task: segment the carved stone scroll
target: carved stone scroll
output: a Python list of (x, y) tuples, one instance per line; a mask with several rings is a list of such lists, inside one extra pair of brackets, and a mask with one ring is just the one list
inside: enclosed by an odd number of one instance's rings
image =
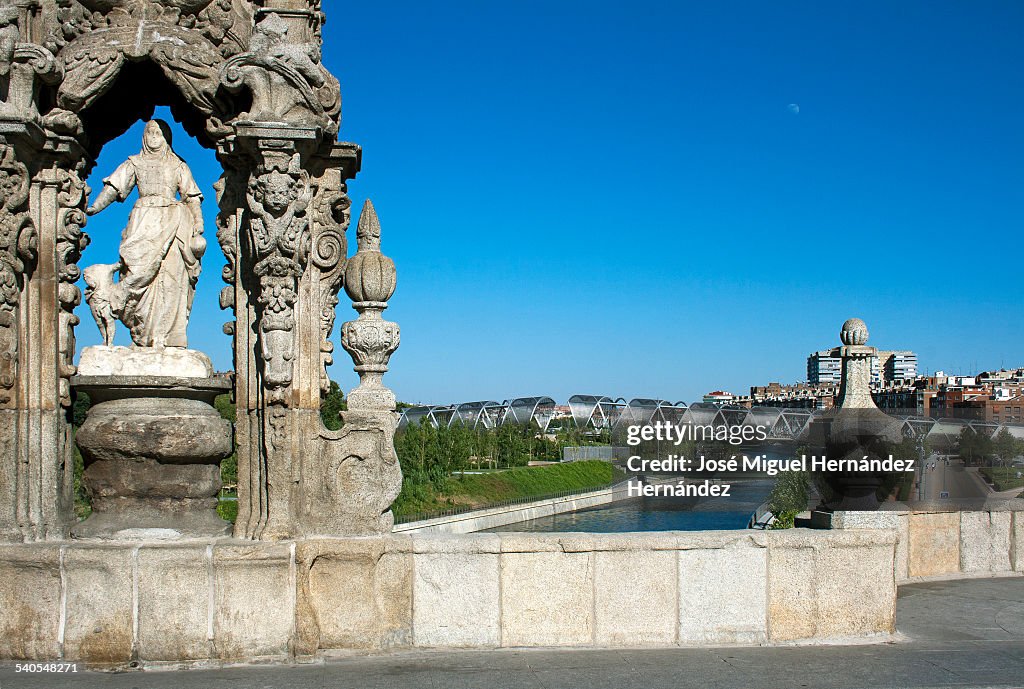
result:
[(28, 209), (30, 180), (27, 167), (16, 159), (14, 147), (0, 144), (0, 407), (10, 405), (13, 400), (13, 390), (18, 376), (19, 344), (18, 310), (21, 302), (21, 293), (27, 271), (35, 257), (38, 247), (38, 235)]
[(56, 264), (58, 283), (58, 298), (60, 306), (59, 321), (59, 346), (58, 357), (60, 369), (60, 402), (66, 407), (70, 407), (72, 399), (68, 380), (78, 371), (73, 363), (76, 349), (74, 330), (81, 320), (74, 314), (74, 310), (81, 302), (81, 293), (76, 284), (82, 272), (77, 264), (89, 242), (89, 237), (82, 231), (87, 219), (84, 211), (90, 190), (81, 179), (77, 171), (61, 169), (57, 170), (59, 189), (57, 196), (60, 210), (57, 227)]

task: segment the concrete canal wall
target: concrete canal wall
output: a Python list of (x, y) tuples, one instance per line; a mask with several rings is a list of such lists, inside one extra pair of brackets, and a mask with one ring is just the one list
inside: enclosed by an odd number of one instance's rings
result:
[(628, 498), (628, 482), (624, 482), (604, 489), (555, 498), (489, 508), (429, 519), (399, 524), (392, 529), (396, 533), (464, 534), (476, 532), (538, 518), (600, 506)]

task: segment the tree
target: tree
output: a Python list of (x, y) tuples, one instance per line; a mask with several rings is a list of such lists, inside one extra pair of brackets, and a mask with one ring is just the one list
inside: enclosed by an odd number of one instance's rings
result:
[(340, 412), (347, 410), (347, 404), (339, 385), (335, 382), (331, 380), (329, 391), (322, 399), (320, 413), (325, 427), (331, 430), (337, 430), (341, 428), (342, 424)]
[(230, 422), (234, 423), (236, 419), (236, 408), (231, 398), (231, 394), (223, 394), (216, 397), (214, 401), (214, 406), (220, 414), (222, 418)]
[(91, 401), (88, 394), (81, 392), (76, 392), (75, 399), (72, 409), (72, 423), (75, 428), (79, 427), (84, 423), (91, 405)]
[(1020, 450), (1020, 444), (1014, 436), (1004, 427), (996, 437), (993, 444), (995, 453), (1005, 462), (1010, 460), (1018, 454)]
[(994, 453), (993, 439), (983, 433), (979, 433), (970, 428), (965, 426), (961, 431), (957, 444), (957, 453), (969, 464), (981, 463), (986, 458), (990, 456)]

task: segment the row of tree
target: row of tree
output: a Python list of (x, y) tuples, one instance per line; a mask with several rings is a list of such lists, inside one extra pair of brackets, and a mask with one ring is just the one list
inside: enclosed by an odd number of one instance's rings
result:
[(571, 439), (554, 437), (539, 433), (535, 426), (511, 424), (488, 429), (483, 428), (473, 429), (461, 424), (437, 427), (425, 422), (408, 425), (395, 435), (395, 446), (404, 475), (412, 483), (429, 483), (437, 490), (442, 491), (449, 477), (455, 472), (470, 469), (489, 468), (493, 469), (525, 466), (532, 461), (560, 461), (561, 448), (570, 443)]
[(968, 464), (984, 464), (998, 462), (1007, 463), (1024, 454), (1024, 440), (1014, 437), (1005, 427), (993, 437), (964, 427), (958, 438), (956, 448), (957, 453)]

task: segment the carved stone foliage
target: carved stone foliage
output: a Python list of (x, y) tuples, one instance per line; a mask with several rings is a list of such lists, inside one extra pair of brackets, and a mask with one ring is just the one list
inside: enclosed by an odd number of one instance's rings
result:
[(5, 144), (0, 146), (0, 407), (11, 403), (17, 376), (19, 338), (18, 325), (18, 311), (20, 304), (20, 293), (26, 274), (36, 257), (38, 248), (38, 234), (28, 211), (30, 181), (27, 167), (16, 159), (14, 148)]
[(221, 75), (222, 82), (229, 90), (237, 92), (246, 86), (252, 95), (252, 106), (249, 112), (240, 116), (242, 120), (285, 122), (321, 127), (330, 135), (337, 134), (341, 103), (339, 83), (321, 63), (321, 52), (318, 38), (305, 43), (293, 35), (300, 27), (296, 22), (287, 20), (277, 13), (268, 13), (256, 25), (247, 52), (234, 56), (225, 62)]
[(226, 57), (241, 51), (248, 40), (248, 27), (252, 18), (249, 3), (244, 0), (174, 0), (170, 2), (155, 0), (57, 0), (57, 25), (46, 38), (45, 46), (56, 53), (87, 32), (119, 25), (142, 19), (171, 24), (187, 29), (195, 29), (209, 40)]
[(242, 51), (248, 43), (252, 20), (250, 3), (239, 0), (58, 0), (57, 23), (45, 40), (45, 46), (56, 54), (64, 76), (57, 93), (57, 108), (47, 114), (45, 125), (61, 133), (78, 134), (82, 130), (77, 115), (110, 89), (126, 62), (147, 59), (158, 65), (163, 73), (200, 112), (208, 116), (210, 133), (223, 133), (223, 120), (230, 118), (231, 108), (218, 97), (221, 66), (225, 59)]
[(77, 264), (89, 242), (89, 237), (82, 231), (87, 219), (84, 211), (89, 195), (89, 189), (81, 178), (78, 171), (58, 170), (58, 200), (59, 208), (56, 249), (56, 271), (58, 280), (59, 320), (59, 339), (60, 395), (63, 406), (71, 406), (71, 398), (68, 379), (78, 371), (73, 363), (76, 346), (74, 328), (81, 320), (74, 314), (74, 310), (81, 302), (81, 292), (75, 284), (83, 274)]
[(52, 52), (39, 45), (21, 41), (20, 14), (22, 9), (16, 6), (0, 7), (0, 92), (6, 95), (0, 102), (0, 117), (28, 120), (36, 120), (39, 116), (36, 100), (39, 84), (43, 82), (53, 84), (61, 79), (62, 71)]
[(259, 281), (259, 293), (256, 303), (259, 316), (261, 351), (263, 358), (263, 378), (272, 402), (284, 402), (284, 391), (292, 384), (295, 349), (295, 329), (294, 306), (297, 299), (298, 281), (305, 269), (310, 251), (310, 218), (308, 212), (313, 192), (308, 173), (301, 167), (300, 156), (295, 154), (286, 169), (260, 168), (251, 180), (247, 192), (249, 236), (254, 261), (253, 272)]
[(64, 64), (65, 78), (58, 91), (58, 106), (76, 113), (91, 103), (111, 87), (126, 60), (149, 57), (195, 106), (208, 115), (216, 110), (216, 95), (218, 68), (223, 59), (218, 49), (200, 33), (177, 25), (174, 14), (158, 6), (134, 5), (131, 12), (124, 8), (115, 8), (106, 19), (108, 25), (84, 33), (61, 51), (60, 56)]
[(339, 179), (336, 183), (328, 182), (325, 177), (318, 186), (312, 209), (312, 242), (311, 261), (321, 272), (319, 302), (321, 309), (321, 389), (325, 394), (331, 388), (327, 368), (334, 363), (333, 357), (334, 345), (331, 340), (336, 314), (336, 308), (339, 302), (338, 296), (344, 277), (347, 252), (347, 242), (345, 234), (350, 222), (351, 201), (347, 195), (347, 186)]
[[(219, 297), (220, 309), (235, 309), (235, 283), (237, 275), (239, 257), (235, 225), (237, 209), (241, 206), (241, 202), (238, 184), (232, 181), (238, 174), (235, 170), (227, 171), (215, 184), (216, 197), (220, 210), (216, 219), (217, 230), (216, 237), (227, 261), (222, 271), (222, 278), (227, 284), (221, 291)], [(223, 330), (226, 335), (235, 335), (235, 320), (224, 323)]]

